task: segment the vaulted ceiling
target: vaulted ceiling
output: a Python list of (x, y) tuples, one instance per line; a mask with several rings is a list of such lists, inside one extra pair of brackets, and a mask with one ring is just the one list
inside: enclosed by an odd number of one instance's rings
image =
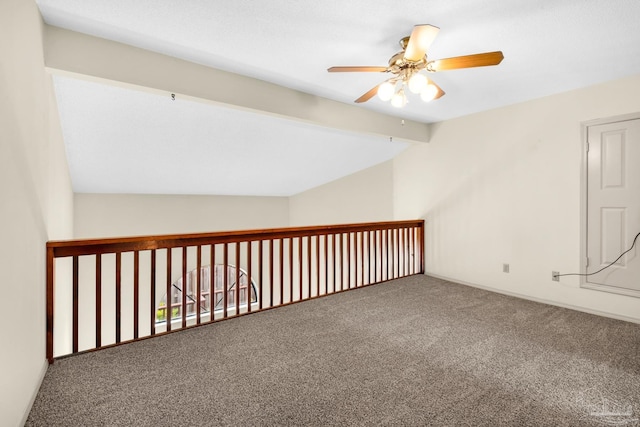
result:
[[(176, 100), (169, 98), (169, 92), (149, 82), (119, 82), (111, 76), (89, 79), (78, 71), (52, 70), (74, 191), (94, 192), (191, 194), (292, 195), (392, 158), (411, 143), (429, 138), (415, 138), (420, 126), (640, 73), (640, 33), (637, 29), (640, 5), (636, 0), (606, 2), (599, 0), (478, 0), (340, 1), (307, 1), (107, 0), (36, 0), (46, 24), (110, 40), (238, 75), (243, 78), (229, 84), (227, 98), (176, 91)], [(400, 49), (397, 41), (410, 34), (414, 25), (429, 23), (441, 29), (427, 53), (429, 60), (501, 49), (506, 59), (498, 66), (438, 72), (430, 76), (447, 94), (430, 104), (410, 95), (406, 108), (397, 109), (375, 97), (363, 104), (352, 104), (355, 99), (387, 78), (383, 73), (328, 73), (326, 68), (336, 65), (386, 65), (389, 58)], [(172, 76), (176, 85), (187, 76)], [(332, 113), (341, 119), (327, 119)]]

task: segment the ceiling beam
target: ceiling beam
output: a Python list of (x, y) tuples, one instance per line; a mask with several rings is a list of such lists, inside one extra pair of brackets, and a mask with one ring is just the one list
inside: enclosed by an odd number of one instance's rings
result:
[(216, 69), (116, 42), (46, 25), (44, 33), (45, 66), (53, 73), (70, 74), (80, 77), (157, 92), (175, 93), (176, 95), (225, 105), (232, 108), (237, 108), (350, 132), (380, 136), (408, 142), (429, 142), (429, 124), (398, 118), (351, 105), (312, 95), (256, 79)]

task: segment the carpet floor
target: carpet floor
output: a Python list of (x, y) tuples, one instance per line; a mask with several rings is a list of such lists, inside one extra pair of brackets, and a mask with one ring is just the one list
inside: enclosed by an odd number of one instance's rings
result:
[(272, 426), (288, 425), (509, 426), (640, 426), (640, 325), (634, 324), (498, 294), (425, 276), (418, 275), (101, 351), (61, 359), (49, 367), (27, 421), (26, 426), (211, 426), (215, 425)]

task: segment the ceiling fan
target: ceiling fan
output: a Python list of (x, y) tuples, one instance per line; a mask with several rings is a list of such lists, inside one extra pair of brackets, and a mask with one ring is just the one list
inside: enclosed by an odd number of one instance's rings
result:
[(406, 85), (411, 92), (420, 94), (421, 98), (426, 102), (442, 97), (445, 93), (442, 89), (424, 74), (419, 72), (423, 70), (430, 73), (447, 70), (498, 65), (504, 57), (502, 51), (496, 51), (455, 57), (437, 60), (428, 60), (427, 51), (439, 32), (439, 28), (428, 24), (414, 26), (411, 36), (402, 38), (400, 42), (402, 50), (391, 57), (387, 66), (336, 66), (329, 68), (327, 72), (382, 72), (394, 74), (391, 78), (373, 88), (354, 101), (358, 103), (366, 102), (376, 94), (384, 101), (390, 101), (394, 107), (403, 107), (407, 101), (404, 89)]

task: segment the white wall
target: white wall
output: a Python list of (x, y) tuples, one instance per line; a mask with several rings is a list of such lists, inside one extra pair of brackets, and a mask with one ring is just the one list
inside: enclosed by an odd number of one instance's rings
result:
[[(426, 270), (429, 274), (560, 304), (640, 320), (640, 299), (579, 288), (578, 277), (562, 277), (560, 283), (551, 281), (551, 271), (578, 272), (580, 267), (581, 173), (582, 143), (581, 122), (640, 111), (640, 75), (630, 78), (439, 123), (433, 127), (431, 143), (415, 145), (394, 159), (395, 219), (426, 218)], [(502, 273), (502, 263), (510, 263), (511, 273)]]
[(289, 203), (286, 197), (203, 196), (167, 195), (79, 194), (75, 194), (74, 207), (74, 228), (75, 238), (87, 238), (188, 233), (284, 227), (289, 225)]
[(72, 194), (56, 111), (53, 103), (51, 79), (44, 72), (42, 41), (42, 22), (34, 1), (6, 0), (0, 3), (0, 26), (2, 33), (0, 40), (0, 130), (0, 243), (0, 256), (2, 312), (3, 319), (12, 319), (0, 331), (2, 346), (0, 353), (0, 424), (7, 426), (23, 425), (46, 368), (45, 347), (45, 242), (51, 238), (70, 238), (72, 233)]
[(393, 219), (393, 161), (388, 161), (359, 172), (293, 196), (289, 200), (290, 209), (289, 214), (291, 226), (336, 224), (378, 221), (387, 221)]

